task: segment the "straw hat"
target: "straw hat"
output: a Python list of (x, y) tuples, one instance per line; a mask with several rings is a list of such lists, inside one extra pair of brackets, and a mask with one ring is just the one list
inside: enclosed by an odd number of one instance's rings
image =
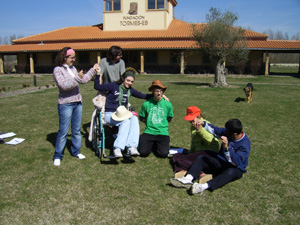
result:
[(134, 115), (124, 107), (126, 106), (121, 105), (123, 106), (119, 106), (116, 111), (116, 113), (115, 111), (112, 115), (112, 119), (116, 121), (122, 121), (128, 119)]

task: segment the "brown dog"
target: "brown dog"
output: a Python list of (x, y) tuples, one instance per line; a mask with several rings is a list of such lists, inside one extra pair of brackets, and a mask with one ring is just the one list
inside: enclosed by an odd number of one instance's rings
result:
[(246, 94), (247, 102), (248, 104), (251, 100), (252, 102), (253, 92), (253, 87), (252, 83), (248, 83), (244, 89), (245, 94)]

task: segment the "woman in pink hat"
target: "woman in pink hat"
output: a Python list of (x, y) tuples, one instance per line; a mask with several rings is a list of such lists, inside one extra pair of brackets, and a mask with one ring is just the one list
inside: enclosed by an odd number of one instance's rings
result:
[(59, 128), (56, 141), (55, 150), (53, 157), (54, 162), (54, 166), (60, 166), (61, 162), (63, 158), (63, 151), (65, 147), (67, 139), (67, 136), (70, 124), (71, 124), (71, 149), (72, 155), (79, 159), (83, 159), (86, 157), (80, 152), (81, 144), (81, 132), (82, 106), (82, 97), (79, 90), (79, 83), (84, 84), (91, 80), (93, 76), (100, 72), (100, 68), (98, 64), (96, 64), (84, 75), (82, 70), (78, 73), (76, 69), (73, 65), (76, 59), (75, 55), (75, 51), (69, 47), (64, 47), (57, 55), (55, 61), (57, 65), (54, 69), (53, 74), (56, 82), (59, 89), (58, 104), (59, 124)]

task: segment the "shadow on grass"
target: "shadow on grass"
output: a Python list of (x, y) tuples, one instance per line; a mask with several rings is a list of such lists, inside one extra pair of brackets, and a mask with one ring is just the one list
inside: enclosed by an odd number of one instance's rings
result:
[(82, 133), (81, 133), (84, 139), (85, 146), (93, 151), (94, 151), (93, 147), (92, 142), (91, 143), (88, 139), (89, 135), (88, 128), (90, 127), (90, 123), (87, 123), (82, 125), (83, 131)]
[[(57, 133), (58, 132), (56, 132), (48, 134), (46, 140), (52, 144), (53, 148), (55, 148)], [(66, 143), (66, 147), (68, 150), (70, 154), (71, 155), (72, 155), (71, 148), (71, 143), (72, 145), (71, 138), (70, 140), (71, 135), (68, 135), (67, 138), (68, 138)], [(64, 147), (63, 154), (64, 154), (65, 149)]]
[(300, 74), (296, 73), (282, 73), (270, 72), (269, 75), (272, 76), (282, 76), (291, 77), (300, 78)]
[(242, 101), (245, 102), (247, 100), (244, 98), (239, 97), (235, 99), (235, 103), (236, 101), (238, 103)]
[(200, 86), (207, 87), (211, 87), (211, 83), (195, 82), (169, 82), (175, 85), (186, 86)]

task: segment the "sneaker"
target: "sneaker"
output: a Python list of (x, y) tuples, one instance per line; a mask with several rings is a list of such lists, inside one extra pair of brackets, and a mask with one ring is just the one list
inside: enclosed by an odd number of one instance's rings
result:
[(54, 159), (54, 166), (60, 166), (61, 162), (61, 160), (59, 159)]
[(204, 184), (208, 182), (210, 179), (211, 181), (213, 177), (212, 174), (206, 174), (200, 178), (199, 181), (200, 184)]
[(176, 187), (179, 187), (188, 188), (186, 189), (190, 188), (193, 184), (191, 180), (185, 177), (180, 177), (182, 178), (171, 178), (171, 180), (170, 180), (172, 185)]
[(201, 193), (202, 196), (203, 192), (205, 189), (203, 186), (203, 184), (200, 184), (195, 182), (192, 186), (191, 191), (192, 194), (196, 194)]
[(130, 147), (128, 150), (128, 154), (132, 156), (139, 156), (140, 154), (137, 149), (136, 147)]
[(76, 156), (78, 159), (85, 159), (86, 157), (82, 154), (81, 153)]
[(117, 159), (118, 158), (124, 157), (123, 156), (121, 152), (121, 149), (119, 148), (118, 148), (114, 149), (113, 153), (114, 151), (114, 155)]

